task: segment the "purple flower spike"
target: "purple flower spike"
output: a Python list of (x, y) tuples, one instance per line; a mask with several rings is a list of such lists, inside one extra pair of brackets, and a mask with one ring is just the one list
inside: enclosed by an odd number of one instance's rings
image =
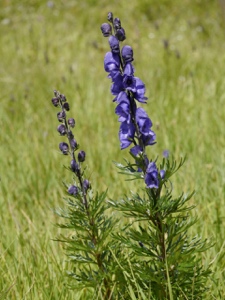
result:
[(103, 23), (101, 26), (101, 30), (104, 37), (107, 37), (111, 35), (112, 33), (112, 29), (111, 25), (107, 23)]
[(115, 36), (111, 35), (109, 38), (109, 43), (112, 53), (118, 54), (120, 51), (119, 45), (119, 41), (118, 40)]
[(158, 175), (158, 171), (155, 163), (154, 162), (150, 162), (148, 165), (145, 176), (145, 181), (147, 188), (158, 188), (159, 184)]
[(67, 143), (63, 142), (62, 141), (59, 145), (59, 148), (64, 155), (68, 155), (69, 151), (69, 147)]
[(131, 47), (127, 45), (126, 45), (122, 48), (121, 52), (122, 58), (125, 64), (129, 62), (132, 62), (134, 60), (133, 57), (133, 51), (132, 47)]

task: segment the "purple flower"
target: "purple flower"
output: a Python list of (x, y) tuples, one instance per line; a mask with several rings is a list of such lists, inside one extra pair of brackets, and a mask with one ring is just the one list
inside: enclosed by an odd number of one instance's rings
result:
[(70, 167), (71, 165), (71, 170), (76, 173), (77, 173), (79, 169), (79, 165), (78, 164), (75, 160), (71, 160)]
[(156, 137), (155, 133), (151, 130), (150, 129), (148, 135), (142, 135), (141, 138), (142, 140), (144, 145), (146, 146), (150, 145), (150, 146), (155, 144), (156, 143), (155, 141)]
[(169, 150), (164, 150), (163, 152), (163, 156), (164, 158), (168, 158), (169, 156)]
[(113, 13), (111, 12), (109, 12), (107, 16), (107, 20), (112, 23), (113, 21)]
[(126, 148), (133, 142), (135, 133), (135, 127), (133, 123), (129, 123), (123, 122), (122, 124), (121, 122), (119, 133), (120, 145), (121, 149), (125, 149)]
[(158, 188), (159, 185), (158, 172), (156, 165), (154, 162), (150, 162), (147, 167), (145, 177), (145, 181), (147, 188)]
[(104, 67), (106, 72), (116, 71), (120, 72), (120, 59), (119, 55), (111, 52), (107, 52), (104, 58)]
[(86, 192), (91, 186), (90, 183), (86, 178), (83, 182), (83, 186)]
[(119, 41), (124, 41), (126, 38), (126, 36), (124, 28), (121, 27), (120, 29), (116, 30), (116, 36)]
[(73, 138), (71, 139), (70, 140), (70, 144), (73, 151), (76, 150), (78, 145), (75, 139)]
[(146, 101), (148, 98), (144, 96), (145, 94), (145, 85), (138, 77), (134, 77), (135, 81), (135, 90), (133, 90), (133, 94), (135, 99), (140, 102), (142, 103), (146, 103)]
[(104, 37), (107, 37), (111, 35), (112, 33), (112, 29), (111, 25), (107, 23), (103, 23), (101, 26), (101, 30)]
[(150, 119), (147, 114), (143, 108), (139, 107), (138, 109), (137, 107), (135, 118), (141, 134), (147, 136), (149, 135), (150, 128), (152, 127), (152, 123)]
[(76, 196), (78, 193), (78, 187), (77, 187), (73, 185), (68, 188), (68, 193), (71, 195)]
[(62, 136), (66, 135), (67, 131), (65, 125), (64, 124), (60, 124), (57, 129), (57, 130), (60, 134)]
[(68, 125), (73, 128), (75, 127), (75, 120), (73, 118), (69, 118), (68, 121)]
[(124, 68), (124, 75), (129, 76), (134, 76), (134, 70), (135, 72), (133, 65), (130, 63), (126, 63), (125, 67)]
[(125, 122), (129, 123), (131, 118), (130, 109), (130, 102), (128, 97), (126, 93), (125, 92), (121, 92), (118, 96), (117, 98), (117, 102), (119, 102), (118, 106), (116, 107), (115, 112), (119, 117), (119, 122)]
[[(111, 92), (113, 95), (117, 95), (121, 92), (124, 91), (123, 77), (120, 72), (115, 73), (113, 70), (110, 74), (110, 76), (112, 79), (113, 83), (111, 87)], [(116, 98), (112, 101), (117, 101), (117, 96)]]
[(59, 104), (59, 99), (57, 97), (53, 97), (55, 98), (52, 98), (52, 103), (56, 108)]
[(61, 111), (57, 113), (57, 117), (59, 122), (64, 122), (62, 121), (66, 118), (66, 114), (65, 111)]
[(115, 36), (111, 35), (109, 38), (109, 43), (112, 53), (116, 54), (120, 53), (119, 42), (117, 38)]
[(69, 149), (69, 147), (67, 143), (63, 142), (62, 141), (59, 145), (59, 148), (64, 155), (68, 155)]
[(133, 57), (133, 51), (132, 47), (131, 47), (127, 45), (126, 45), (122, 48), (121, 52), (122, 58), (124, 62), (125, 63), (126, 63), (130, 62), (134, 60)]
[(63, 108), (67, 111), (71, 110), (70, 109), (69, 103), (67, 102), (66, 101), (63, 105)]
[(113, 22), (114, 28), (117, 30), (121, 28), (121, 22), (119, 18), (115, 18)]
[(86, 155), (85, 151), (81, 150), (78, 154), (78, 161), (80, 162), (84, 162), (85, 160)]
[(130, 149), (130, 151), (134, 156), (138, 156), (143, 150), (141, 146), (137, 145), (133, 147)]

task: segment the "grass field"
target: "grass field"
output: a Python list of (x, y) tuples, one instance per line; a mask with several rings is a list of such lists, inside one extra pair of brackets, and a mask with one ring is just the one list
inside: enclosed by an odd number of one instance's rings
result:
[(110, 83), (103, 68), (103, 59), (109, 45), (100, 32), (100, 24), (105, 22), (108, 11), (113, 11), (121, 20), (127, 35), (126, 43), (133, 47), (136, 73), (146, 84), (149, 101), (146, 109), (152, 120), (157, 137), (157, 144), (149, 149), (149, 157), (161, 156), (164, 149), (168, 149), (178, 160), (180, 156), (188, 155), (187, 162), (174, 179), (174, 192), (197, 190), (192, 202), (197, 205), (195, 212), (200, 219), (193, 229), (194, 233), (214, 241), (215, 245), (203, 255), (203, 263), (212, 263), (213, 276), (209, 281), (210, 289), (207, 299), (225, 299), (225, 126), (225, 1), (202, 0), (163, 0), (157, 1), (145, 0), (121, 1), (92, 0), (76, 1), (24, 1), (13, 1), (1, 0), (0, 5), (0, 84), (1, 98), (0, 121), (0, 208), (1, 212), (0, 239), (0, 299), (69, 299), (79, 299), (79, 294), (68, 289), (65, 273), (70, 267), (61, 244), (52, 241), (61, 231), (54, 226), (58, 219), (52, 211), (53, 207), (64, 206), (62, 181), (70, 181), (71, 177), (64, 167), (69, 161), (58, 153), (58, 144), (61, 140), (57, 133), (56, 111), (51, 104), (54, 88), (66, 95), (71, 106), (71, 114), (76, 120), (76, 138), (87, 154), (87, 160), (93, 187), (100, 190), (109, 189), (109, 197), (119, 197), (130, 190), (129, 184), (119, 175), (112, 161), (121, 161), (128, 154), (119, 150), (117, 118), (114, 113), (114, 106), (109, 89)]

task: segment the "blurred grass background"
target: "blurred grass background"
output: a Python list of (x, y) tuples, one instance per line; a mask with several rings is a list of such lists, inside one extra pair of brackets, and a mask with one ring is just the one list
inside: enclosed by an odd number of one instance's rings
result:
[(0, 85), (1, 97), (0, 120), (0, 207), (1, 211), (0, 240), (0, 299), (79, 299), (79, 295), (67, 288), (66, 271), (69, 267), (62, 246), (52, 241), (60, 232), (54, 225), (58, 220), (50, 208), (64, 206), (62, 181), (71, 181), (71, 175), (62, 167), (70, 162), (58, 153), (58, 144), (61, 140), (56, 131), (58, 123), (56, 117), (57, 110), (50, 104), (54, 88), (65, 94), (71, 106), (71, 114), (76, 120), (75, 137), (87, 154), (87, 161), (92, 183), (95, 189), (103, 190), (109, 187), (109, 197), (119, 197), (131, 188), (118, 173), (112, 161), (122, 161), (128, 154), (119, 150), (118, 125), (110, 92), (110, 83), (103, 68), (103, 59), (109, 43), (101, 36), (100, 25), (105, 22), (108, 11), (120, 18), (126, 31), (127, 39), (125, 43), (133, 46), (134, 52), (136, 75), (145, 82), (149, 99), (146, 109), (151, 117), (157, 137), (157, 144), (149, 149), (149, 157), (161, 156), (165, 148), (178, 159), (187, 153), (188, 159), (185, 165), (174, 178), (175, 193), (195, 189), (197, 193), (192, 201), (197, 205), (195, 212), (200, 218), (193, 232), (213, 240), (216, 244), (202, 257), (205, 263), (212, 262), (213, 278), (209, 283), (211, 287), (207, 299), (225, 299), (225, 253), (224, 249), (225, 225), (225, 87), (225, 1), (201, 0), (155, 0), (111, 1), (102, 0), (66, 1), (20, 1), (0, 0)]

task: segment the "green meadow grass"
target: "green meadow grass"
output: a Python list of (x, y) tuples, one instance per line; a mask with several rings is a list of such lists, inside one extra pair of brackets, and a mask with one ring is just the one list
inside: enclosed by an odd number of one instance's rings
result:
[(69, 164), (69, 159), (59, 154), (58, 143), (62, 140), (57, 133), (56, 109), (50, 104), (54, 88), (66, 95), (71, 107), (70, 115), (76, 118), (75, 135), (82, 149), (86, 150), (88, 169), (95, 190), (109, 189), (109, 197), (120, 197), (131, 189), (137, 189), (137, 185), (131, 187), (117, 171), (112, 161), (122, 161), (128, 151), (119, 151), (118, 124), (110, 91), (110, 83), (103, 68), (103, 59), (108, 47), (107, 40), (102, 37), (100, 30), (101, 23), (105, 22), (107, 11), (113, 11), (121, 20), (127, 35), (126, 43), (133, 46), (134, 52), (136, 75), (145, 82), (149, 99), (146, 109), (152, 119), (157, 138), (157, 144), (147, 150), (150, 158), (161, 157), (164, 149), (168, 149), (177, 160), (187, 154), (188, 158), (185, 165), (174, 178), (174, 193), (197, 190), (192, 202), (197, 205), (194, 212), (200, 219), (191, 232), (212, 240), (216, 244), (203, 255), (203, 264), (212, 263), (213, 276), (209, 281), (210, 288), (207, 299), (225, 299), (225, 104), (225, 9), (222, 1), (135, 0), (129, 1), (90, 1), (10, 1), (2, 0), (0, 4), (0, 92), (1, 96), (0, 119), (0, 209), (1, 213), (0, 236), (0, 299), (81, 299), (87, 299), (84, 291), (80, 294), (68, 289), (66, 272), (70, 267), (62, 245), (52, 240), (61, 232), (55, 225), (60, 220), (52, 213), (52, 208), (64, 207), (62, 181), (70, 182), (72, 178), (63, 166)]

